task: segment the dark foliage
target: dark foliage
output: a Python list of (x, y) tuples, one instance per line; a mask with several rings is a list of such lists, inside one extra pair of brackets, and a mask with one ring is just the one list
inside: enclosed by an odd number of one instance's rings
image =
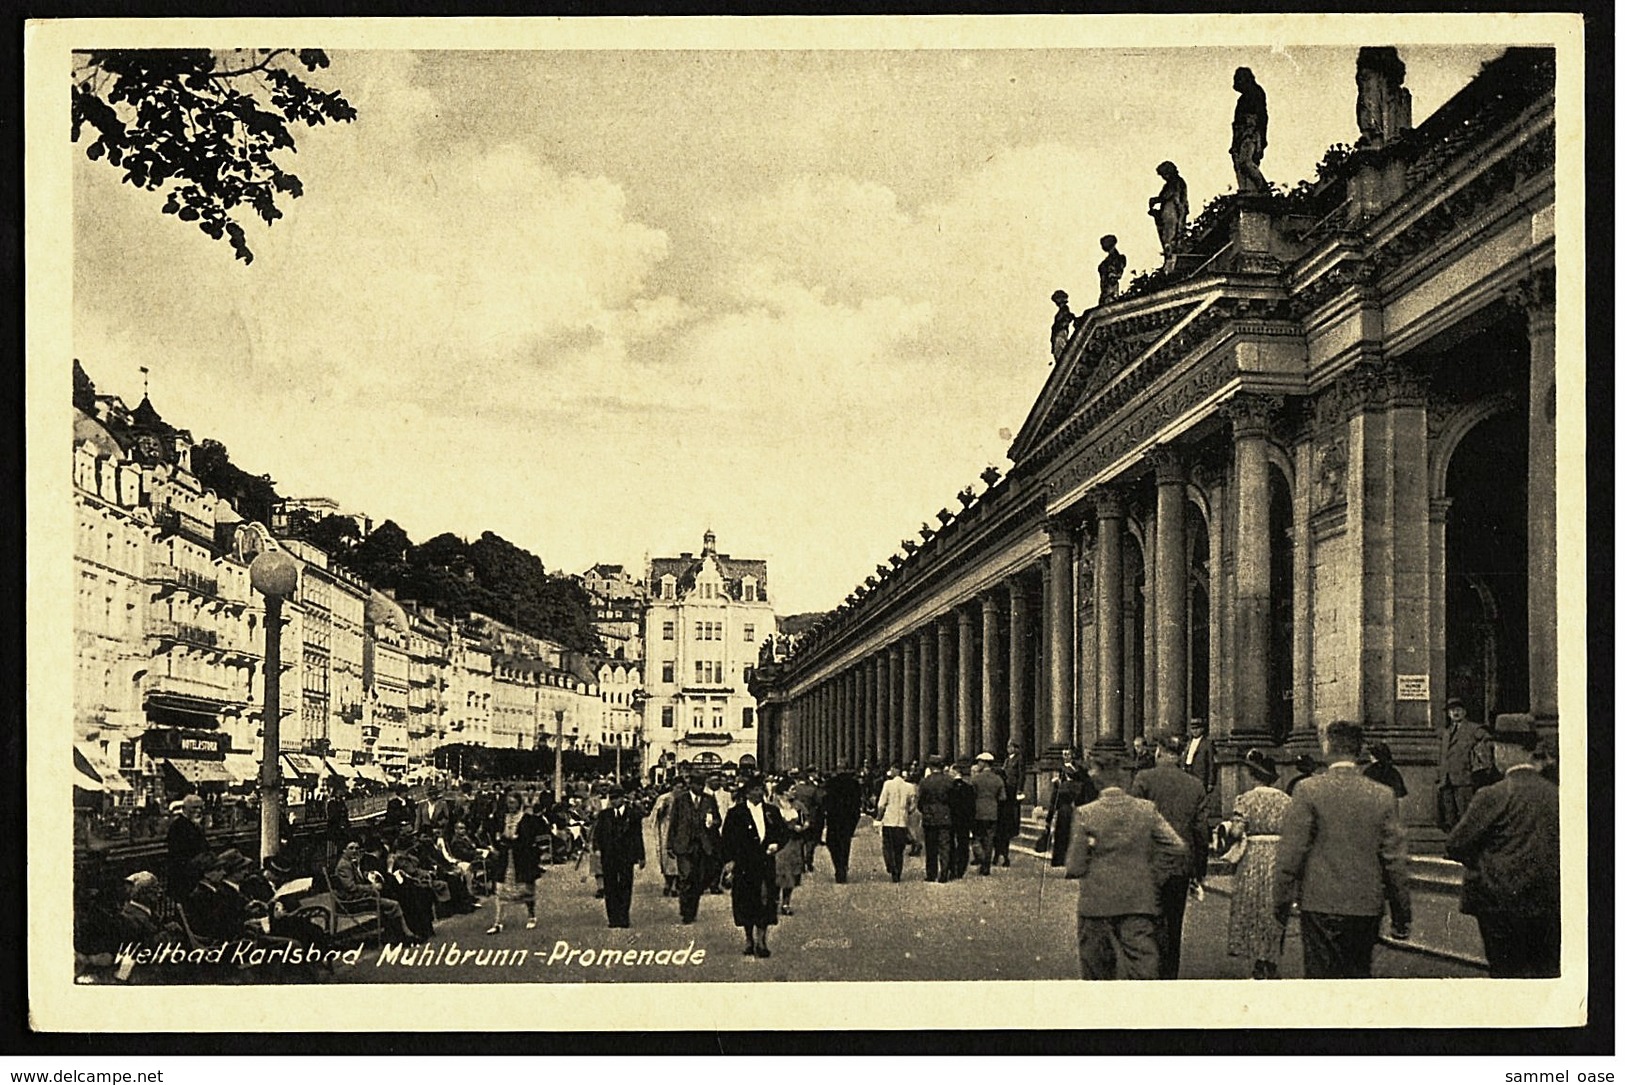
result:
[(254, 258), (236, 214), (245, 206), (269, 226), (282, 216), (277, 197), (297, 198), (304, 192), (300, 178), (277, 163), (277, 152), (297, 150), (289, 126), (353, 121), (356, 110), (336, 91), (325, 91), (306, 82), (300, 75), (329, 66), (328, 57), (320, 49), (237, 49), (221, 53), (203, 49), (91, 51), (76, 53), (71, 102), (73, 142), (79, 143), (87, 127), (95, 134), (86, 149), (87, 156), (123, 170), (123, 182), (167, 195), (161, 211), (194, 223), (210, 238), (229, 242), (237, 258), (248, 264)]

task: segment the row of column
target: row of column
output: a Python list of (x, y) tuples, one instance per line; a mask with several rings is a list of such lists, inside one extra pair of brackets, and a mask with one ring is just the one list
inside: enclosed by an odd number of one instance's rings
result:
[(959, 608), (823, 680), (794, 700), (797, 725), (791, 739), (790, 757), (801, 766), (828, 769), (840, 766), (907, 764), (937, 753), (951, 759), (971, 757), (985, 750), (1002, 759), (1005, 743), (1013, 736), (1026, 751), (1032, 747), (1030, 697), (1037, 686), (1031, 640), (1040, 632), (1032, 627), (1027, 578), (1017, 576), (1000, 589), (981, 593), (975, 605)]

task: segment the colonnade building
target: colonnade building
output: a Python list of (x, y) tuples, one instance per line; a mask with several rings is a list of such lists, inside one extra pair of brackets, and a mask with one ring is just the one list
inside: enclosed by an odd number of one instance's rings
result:
[(1318, 749), (1317, 727), (1353, 719), (1390, 746), (1411, 785), (1405, 813), (1413, 825), (1431, 822), (1437, 724), (1447, 697), (1462, 697), (1473, 719), (1528, 711), (1549, 731), (1557, 719), (1553, 52), (1511, 49), (1424, 123), (1367, 139), (1291, 195), (1233, 196), (1195, 222), (1171, 268), (1082, 314), (1008, 454), (1013, 466), (922, 533), (754, 685), (762, 704), (761, 759), (771, 767), (906, 763), (932, 752), (963, 759), (1016, 742), (1041, 769), (1065, 746), (1115, 748), (1137, 735), (1208, 720), (1220, 759), (1223, 802), (1236, 792), (1242, 753), (1261, 746), (1281, 757)]

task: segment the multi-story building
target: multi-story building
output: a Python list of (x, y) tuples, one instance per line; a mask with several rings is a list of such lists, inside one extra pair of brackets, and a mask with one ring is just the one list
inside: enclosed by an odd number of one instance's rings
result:
[(365, 693), (365, 708), (362, 727), (368, 762), (395, 773), (404, 773), (409, 765), (410, 739), (411, 670), (410, 624), (407, 614), (389, 593), (374, 589), (367, 603), (363, 652), (363, 678)]
[(448, 648), (446, 703), (447, 742), (451, 744), (490, 745), (492, 737), (493, 665), (493, 647), (481, 632), (461, 622), (451, 624)]
[(746, 687), (757, 664), (761, 638), (776, 630), (764, 560), (742, 559), (718, 552), (714, 533), (706, 531), (701, 553), (652, 559), (646, 580), (650, 595), (645, 621), (645, 682), (648, 694), (644, 707), (644, 735), (651, 761), (725, 763), (757, 752), (756, 703)]
[(330, 516), (346, 516), (354, 521), (361, 536), (370, 534), (373, 526), (371, 518), (365, 514), (345, 510), (332, 498), (316, 496), (317, 497), (289, 498), (279, 501), (272, 510), (272, 531), (279, 536), (293, 533), (301, 514), (315, 520)]
[(410, 601), (401, 603), (408, 617), (408, 765), (412, 767), (433, 764), (433, 751), (447, 740), (446, 703), (448, 661), (451, 633), (449, 623), (437, 618), (434, 608)]
[(607, 658), (599, 662), (596, 675), (603, 716), (603, 727), (598, 740), (600, 746), (622, 751), (623, 756), (630, 755), (623, 767), (640, 766), (643, 748), (642, 719), (644, 692), (640, 667), (635, 663)]
[(644, 656), (643, 638), (644, 610), (647, 604), (647, 587), (620, 564), (598, 563), (579, 576), (579, 581), (589, 598), (592, 609), (592, 623), (604, 645), (605, 655), (610, 659), (640, 663)]
[(281, 544), (299, 564), (301, 573), (291, 609), (298, 613), (297, 640), (288, 629), (284, 634), (284, 656), (296, 665), (300, 679), (299, 725), (283, 736), (283, 747), (326, 756), (332, 754), (348, 765), (368, 749), (361, 725), (365, 712), (363, 669), (366, 607), (372, 591), (361, 579), (336, 566), (325, 551), (301, 539), (282, 539)]
[(73, 487), (77, 523), (74, 546), (76, 592), (74, 625), (75, 655), (74, 736), (76, 747), (87, 760), (95, 790), (111, 791), (115, 801), (128, 802), (135, 798), (133, 787), (119, 768), (134, 769), (137, 745), (146, 722), (137, 675), (149, 657), (143, 622), (147, 594), (146, 551), (153, 533), (152, 516), (143, 499), (141, 471), (103, 423), (76, 408), (73, 444)]

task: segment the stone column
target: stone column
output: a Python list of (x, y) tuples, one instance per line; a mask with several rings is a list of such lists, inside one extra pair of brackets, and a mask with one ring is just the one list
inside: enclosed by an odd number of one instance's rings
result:
[(1074, 625), (1073, 572), (1073, 542), (1071, 525), (1053, 517), (1044, 525), (1049, 541), (1049, 657), (1049, 709), (1047, 745), (1051, 748), (1071, 743), (1073, 730)]
[(906, 764), (917, 757), (919, 733), (919, 672), (918, 643), (915, 638), (909, 637), (900, 642), (903, 668), (903, 699), (901, 749), (900, 759)]
[(883, 767), (890, 763), (881, 747), (879, 724), (879, 715), (878, 692), (879, 687), (878, 666), (878, 655), (872, 655), (864, 662), (865, 684), (865, 726), (870, 749), (877, 764)]
[[(1024, 756), (1029, 756), (1031, 740), (1025, 695), (1030, 655), (1028, 640), (1030, 635), (1028, 602), (1023, 582), (1017, 577), (1007, 582), (1009, 605), (1009, 627), (1010, 631), (1008, 677), (1008, 737), (1020, 743)], [(995, 756), (1002, 756), (1003, 750), (994, 750)]]
[(1523, 284), (1514, 299), (1526, 312), (1530, 354), (1527, 499), (1528, 657), (1530, 712), (1539, 720), (1556, 720), (1558, 713), (1557, 606), (1558, 560), (1557, 519), (1557, 415), (1555, 314), (1555, 272), (1545, 268)]
[(949, 624), (949, 616), (945, 615), (936, 622), (937, 636), (937, 709), (935, 741), (931, 752), (947, 756), (952, 748), (953, 708), (952, 672), (951, 668), (953, 631)]
[(876, 690), (877, 713), (876, 717), (877, 729), (877, 743), (882, 761), (889, 764), (897, 758), (898, 752), (891, 743), (891, 730), (889, 692), (890, 686), (890, 660), (888, 648), (881, 648), (877, 653)]
[(888, 709), (889, 746), (897, 760), (904, 761), (903, 726), (903, 693), (904, 677), (900, 642), (888, 646), (888, 685), (887, 689)]
[(1121, 495), (1115, 490), (1103, 488), (1092, 493), (1097, 525), (1094, 598), (1097, 662), (1098, 746), (1120, 749), (1124, 747), (1124, 690), (1123, 686), (1124, 596), (1122, 538), (1124, 507)]
[(997, 684), (999, 675), (998, 624), (997, 600), (993, 591), (986, 591), (979, 596), (982, 637), (981, 666), (981, 719), (975, 753), (990, 752), (1002, 760), (1002, 753), (999, 749), (999, 704)]
[(1183, 732), (1188, 722), (1187, 589), (1188, 579), (1185, 521), (1185, 468), (1176, 449), (1158, 445), (1149, 455), (1155, 470), (1157, 503), (1155, 624), (1158, 647), (1156, 660), (1157, 730)]
[(861, 758), (858, 752), (860, 736), (857, 712), (857, 667), (853, 665), (846, 670), (843, 681), (843, 749), (841, 759), (851, 768), (855, 768), (861, 764)]
[(917, 662), (916, 672), (917, 686), (916, 755), (922, 763), (933, 745), (935, 728), (935, 714), (934, 699), (936, 676), (934, 653), (936, 643), (931, 627), (928, 623), (914, 637)]
[(974, 707), (975, 675), (973, 671), (974, 653), (974, 639), (973, 618), (968, 608), (962, 607), (956, 612), (958, 633), (957, 656), (957, 690), (955, 720), (956, 724), (953, 748), (945, 753), (951, 760), (964, 757), (975, 741), (974, 720)]
[(1227, 403), (1224, 411), (1231, 418), (1235, 460), (1236, 512), (1234, 644), (1230, 660), (1235, 672), (1233, 716), (1235, 735), (1265, 736), (1269, 733), (1270, 611), (1270, 493), (1267, 448), (1268, 420), (1274, 401), (1264, 397), (1243, 393)]

